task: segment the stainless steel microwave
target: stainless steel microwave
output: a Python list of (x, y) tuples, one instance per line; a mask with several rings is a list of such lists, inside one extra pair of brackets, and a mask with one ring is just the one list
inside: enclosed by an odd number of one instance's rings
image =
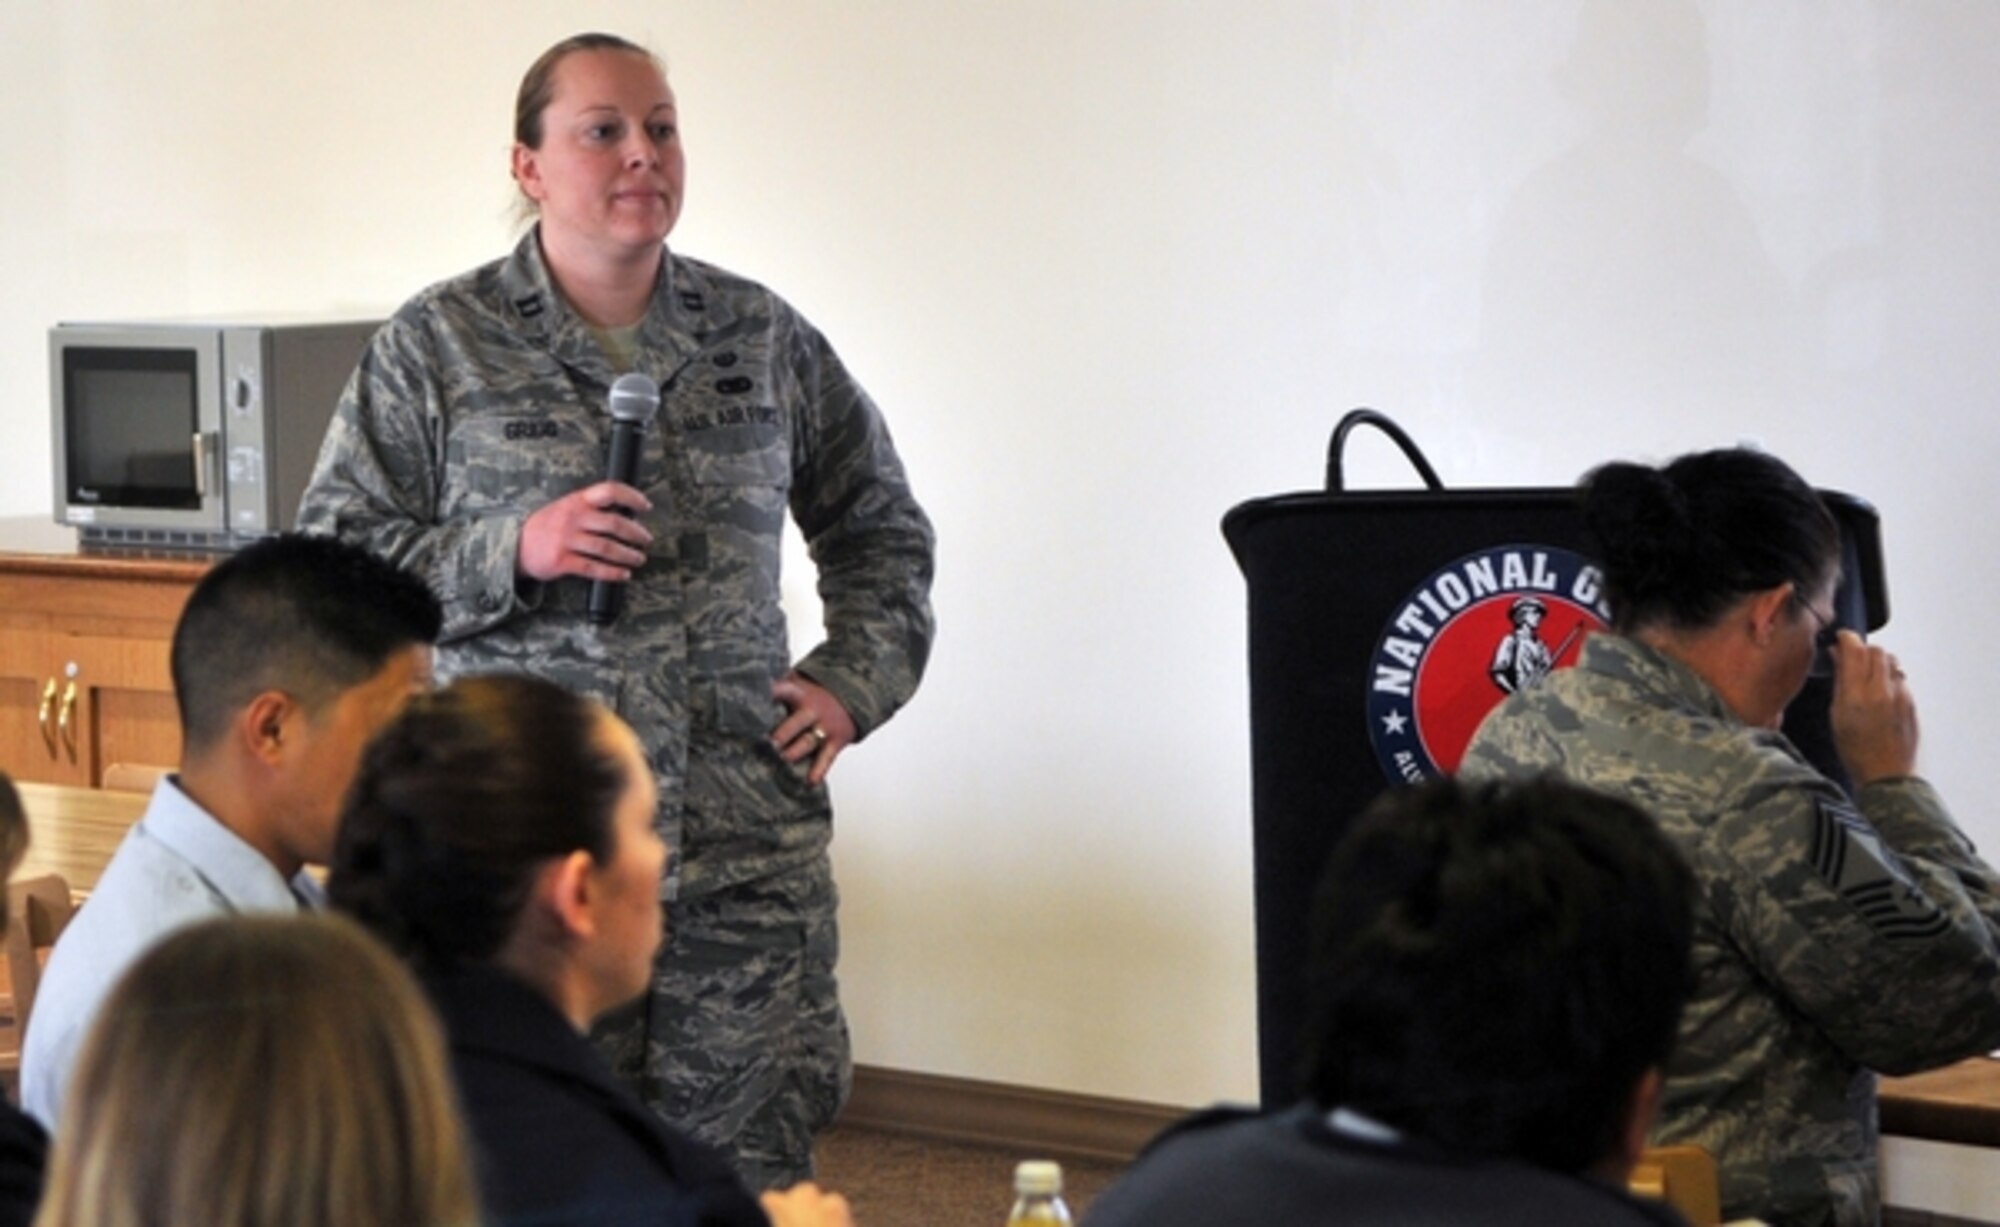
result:
[(380, 320), (328, 322), (177, 322), (59, 323), (49, 332), (55, 519), (77, 528), (85, 544), (219, 550), (290, 527), (339, 395)]

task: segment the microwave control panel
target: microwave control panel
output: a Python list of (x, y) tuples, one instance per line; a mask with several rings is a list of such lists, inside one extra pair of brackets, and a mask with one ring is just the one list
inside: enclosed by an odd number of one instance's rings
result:
[(260, 536), (290, 528), (340, 394), (380, 321), (359, 321), (295, 327), (233, 327), (222, 330), (222, 439), (219, 443), (228, 530), (237, 537)]
[(224, 329), (222, 360), (224, 505), (231, 533), (255, 536), (271, 531), (276, 519), (263, 476), (266, 462), (266, 422), (261, 385), (265, 359), (262, 349), (270, 334), (259, 328)]

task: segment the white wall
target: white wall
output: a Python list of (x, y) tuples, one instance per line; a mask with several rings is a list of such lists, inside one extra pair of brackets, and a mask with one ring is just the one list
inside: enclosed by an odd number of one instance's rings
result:
[[(614, 28), (663, 50), (682, 101), (692, 188), (676, 246), (772, 281), (824, 327), (885, 408), (942, 540), (939, 651), (919, 700), (837, 773), (848, 997), (864, 1062), (1173, 1103), (1255, 1094), (1243, 588), (1216, 525), (1239, 500), (1317, 485), (1327, 433), (1342, 410), (1366, 402), (1397, 415), (1453, 485), (1567, 483), (1593, 462), (1759, 438), (1818, 483), (1866, 494), (1883, 512), (1896, 615), (1889, 631), (1924, 699), (1928, 766), (1977, 838), (2000, 848), (2000, 791), (1982, 771), (1997, 548), (1985, 483), (2000, 429), (1983, 401), (2000, 378), (1992, 289), (2000, 283), (2000, 82), (1990, 69), (2000, 7), (1985, 0), (1221, 0), (608, 2), (373, 0), (293, 7), (224, 0), (8, 0), (0, 6), (0, 67), (9, 149), (0, 228), (10, 238), (0, 316), (0, 513), (42, 513), (48, 502), (44, 329), (56, 318), (267, 309), (379, 310), (508, 246), (507, 129), (517, 74), (544, 45), (579, 28)], [(1386, 447), (1360, 442), (1350, 484), (1407, 484)]]

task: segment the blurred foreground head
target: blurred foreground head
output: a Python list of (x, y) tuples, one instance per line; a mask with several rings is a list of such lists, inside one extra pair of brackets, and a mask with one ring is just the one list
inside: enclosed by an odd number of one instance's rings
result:
[(44, 1205), (36, 1221), (44, 1227), (134, 1227), (164, 1223), (224, 1223), (244, 1227), (472, 1227), (478, 1220), (472, 1174), (437, 1023), (408, 972), (359, 927), (341, 917), (231, 917), (183, 928), (149, 951), (113, 989), (83, 1051), (61, 1121)]
[(1626, 803), (1551, 779), (1470, 785), (1451, 780), (1383, 794), (1335, 848), (1322, 879), (1314, 916), (1306, 1086), (1323, 1108), (1346, 1107), (1418, 1138), (1464, 1152), (1518, 1159), (1567, 1173), (1621, 1166), (1644, 1132), (1643, 1086), (1667, 1059), (1689, 985), (1691, 875), (1645, 814)]

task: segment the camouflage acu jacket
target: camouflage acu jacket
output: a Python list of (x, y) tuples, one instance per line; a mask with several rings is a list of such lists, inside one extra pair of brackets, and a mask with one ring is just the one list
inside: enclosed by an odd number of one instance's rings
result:
[(1495, 710), (1477, 732), (1460, 769), (1468, 777), (1519, 776), (1546, 770), (1623, 797), (1650, 811), (1685, 854), (1701, 885), (1694, 950), (1696, 984), (1670, 1068), (1656, 1141), (1701, 1143), (1721, 1164), (1725, 1218), (1756, 1214), (1776, 1224), (1873, 1224), (1878, 1216), (1875, 1070), (1898, 1075), (1946, 1063), (2000, 1044), (2000, 877), (1980, 859), (1926, 782), (1912, 778), (1871, 783), (1853, 801), (1805, 761), (1781, 733), (1744, 726), (1695, 672), (1633, 640), (1602, 633), (1587, 640), (1577, 668), (1555, 672)]
[(778, 759), (766, 741), (781, 716), (769, 688), (792, 665), (780, 599), (781, 540), (787, 511), (800, 527), (818, 571), (826, 636), (796, 667), (835, 694), (865, 737), (915, 692), (932, 640), (933, 531), (912, 493), (882, 417), (821, 335), (786, 303), (761, 285), (663, 250), (662, 274), (639, 338), (635, 367), (662, 387), (662, 411), (644, 439), (635, 484), (652, 499), (650, 557), (628, 586), (621, 618), (602, 628), (585, 619), (586, 581), (516, 582), (515, 563), (522, 521), (540, 505), (604, 478), (609, 434), (607, 391), (615, 375), (589, 329), (554, 289), (531, 231), (510, 257), (424, 291), (398, 311), (370, 343), (338, 406), (301, 508), (300, 527), (352, 539), (428, 578), (447, 611), (437, 662), (442, 678), (480, 671), (532, 671), (600, 698), (635, 726), (661, 781), (661, 826), (688, 891), (762, 877), (822, 853), (829, 835), (827, 795)]

